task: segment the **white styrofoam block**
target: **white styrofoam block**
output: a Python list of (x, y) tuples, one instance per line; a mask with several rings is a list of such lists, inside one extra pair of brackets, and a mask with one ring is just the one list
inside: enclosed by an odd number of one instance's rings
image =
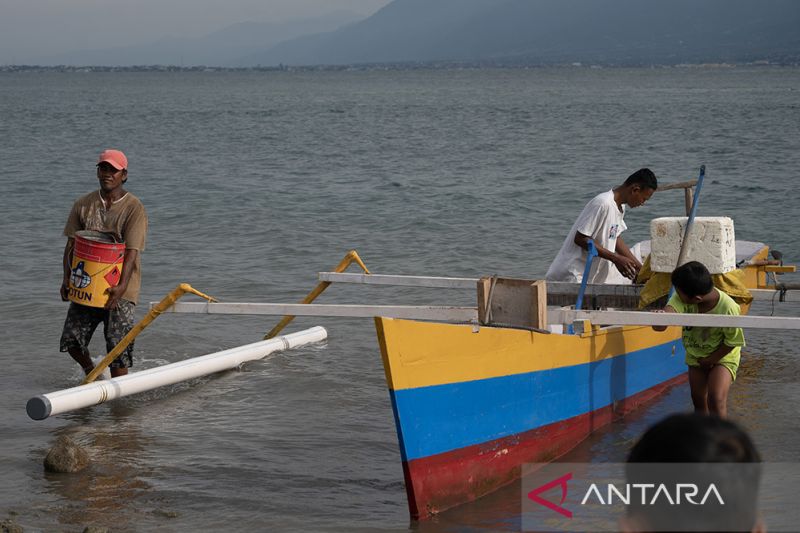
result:
[[(682, 263), (698, 261), (704, 264), (712, 274), (726, 273), (736, 268), (735, 238), (733, 220), (727, 217), (695, 217), (687, 244), (687, 249)], [(652, 220), (650, 225), (651, 239), (651, 269), (655, 272), (671, 272), (676, 268), (687, 222), (687, 217), (663, 217)]]

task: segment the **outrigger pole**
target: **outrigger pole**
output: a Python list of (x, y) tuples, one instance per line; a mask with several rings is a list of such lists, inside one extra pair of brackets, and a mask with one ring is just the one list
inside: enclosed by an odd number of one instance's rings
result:
[(218, 352), (106, 380), (99, 381), (34, 397), (28, 400), (26, 410), (31, 419), (42, 420), (50, 416), (97, 404), (187, 380), (238, 367), (244, 362), (261, 359), (271, 353), (321, 341), (327, 338), (327, 329), (318, 326), (303, 331)]
[[(333, 272), (321, 272), (317, 274), (321, 281), (343, 283), (430, 288), (453, 289), (475, 289), (479, 278), (441, 277), (373, 274), (369, 275)], [(800, 302), (800, 284), (780, 284), (774, 289), (749, 289), (754, 299), (760, 301)], [(594, 296), (617, 295), (620, 290), (630, 289), (633, 285), (589, 284), (586, 290), (586, 295)], [(555, 282), (547, 281), (548, 294), (576, 294), (580, 284), (565, 282)]]

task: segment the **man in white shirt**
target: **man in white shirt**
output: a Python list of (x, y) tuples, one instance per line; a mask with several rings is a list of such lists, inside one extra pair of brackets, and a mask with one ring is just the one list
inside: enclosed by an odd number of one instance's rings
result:
[(619, 274), (630, 280), (634, 280), (642, 265), (619, 236), (627, 227), (624, 221), (626, 206), (633, 208), (641, 206), (650, 198), (657, 188), (657, 180), (655, 175), (650, 169), (642, 168), (634, 173), (621, 185), (611, 190), (596, 196), (586, 205), (573, 225), (558, 254), (545, 275), (549, 281), (581, 282), (588, 254), (588, 240), (592, 239), (600, 258), (594, 262), (587, 281), (594, 284), (611, 283), (621, 280)]

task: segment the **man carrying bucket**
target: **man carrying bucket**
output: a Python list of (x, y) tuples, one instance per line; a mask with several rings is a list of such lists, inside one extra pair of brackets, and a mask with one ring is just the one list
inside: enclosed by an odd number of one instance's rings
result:
[[(141, 282), (140, 254), (144, 249), (147, 230), (147, 216), (141, 201), (122, 187), (127, 181), (128, 160), (120, 150), (105, 150), (98, 158), (97, 173), (100, 189), (83, 196), (74, 203), (63, 232), (68, 239), (64, 252), (64, 275), (61, 287), (61, 297), (63, 301), (71, 300), (60, 343), (60, 351), (69, 353), (87, 375), (95, 368), (87, 348), (97, 326), (103, 322), (107, 351), (111, 351), (134, 325), (134, 313)], [(110, 365), (112, 377), (125, 375), (132, 364), (133, 342)], [(117, 253), (117, 258), (108, 259), (108, 253)]]

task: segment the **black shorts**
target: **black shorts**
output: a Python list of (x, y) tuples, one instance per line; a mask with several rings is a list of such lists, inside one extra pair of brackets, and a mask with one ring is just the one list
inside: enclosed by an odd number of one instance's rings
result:
[[(81, 349), (84, 354), (89, 355), (88, 346), (95, 330), (100, 323), (104, 324), (104, 335), (106, 342), (106, 349), (109, 353), (134, 326), (135, 304), (125, 300), (119, 300), (116, 309), (109, 310), (81, 305), (72, 302), (69, 307), (60, 342), (60, 352), (66, 352), (75, 347)], [(110, 364), (110, 368), (129, 368), (133, 365), (132, 358), (134, 344), (132, 341), (119, 356)]]

